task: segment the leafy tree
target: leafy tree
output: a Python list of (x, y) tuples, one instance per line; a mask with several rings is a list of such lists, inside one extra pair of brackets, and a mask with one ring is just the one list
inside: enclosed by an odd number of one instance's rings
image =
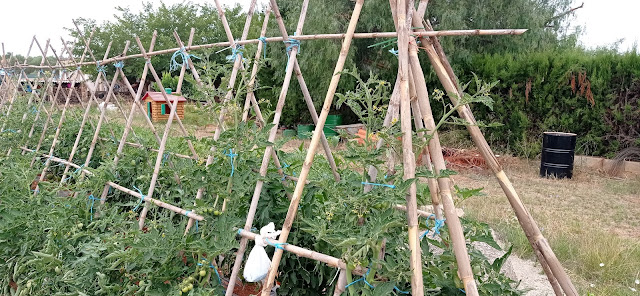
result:
[[(159, 50), (178, 47), (172, 31), (176, 31), (186, 46), (191, 28), (195, 28), (194, 44), (204, 44), (228, 41), (216, 9), (211, 3), (197, 4), (188, 2), (169, 5), (162, 3), (156, 8), (148, 1), (139, 12), (132, 12), (129, 8), (117, 7), (118, 12), (115, 16), (115, 20), (97, 24), (95, 20), (81, 18), (76, 20), (86, 38), (94, 28), (95, 32), (90, 45), (96, 59), (101, 60), (109, 42), (112, 42), (110, 57), (121, 54), (127, 40), (131, 41), (128, 54), (136, 54), (141, 52), (134, 39), (138, 35), (147, 52), (155, 29), (158, 33), (154, 50)], [(239, 5), (226, 9), (225, 14), (232, 32), (241, 32), (246, 16)], [(139, 80), (144, 66), (144, 59), (130, 59), (125, 62), (124, 72), (130, 80)], [(164, 72), (169, 72), (169, 55), (152, 56), (152, 63), (159, 76)], [(219, 49), (215, 51), (210, 51), (204, 55), (199, 52), (189, 52), (201, 58), (206, 58), (212, 61), (225, 62), (226, 53), (216, 53)], [(262, 15), (255, 15), (252, 24), (251, 32), (259, 32)], [(74, 47), (74, 54), (79, 57), (85, 48), (82, 39), (78, 39)], [(75, 28), (66, 28), (73, 37), (79, 37)], [(96, 74), (95, 67), (88, 67), (87, 72)], [(107, 67), (108, 73), (113, 73), (113, 67)], [(147, 80), (154, 80), (149, 72)], [(88, 55), (84, 61), (92, 61)], [(179, 72), (175, 71), (173, 75), (177, 76)], [(189, 81), (185, 81), (188, 89)]]

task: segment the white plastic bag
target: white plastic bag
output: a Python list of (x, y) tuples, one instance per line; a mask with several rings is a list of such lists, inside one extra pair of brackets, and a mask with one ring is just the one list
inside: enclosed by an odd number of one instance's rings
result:
[(257, 282), (263, 280), (266, 276), (269, 270), (271, 263), (271, 261), (264, 248), (267, 244), (264, 239), (266, 238), (275, 240), (282, 231), (275, 231), (275, 224), (272, 222), (261, 228), (260, 235), (256, 235), (255, 244), (246, 262), (243, 274), (245, 280), (249, 282)]

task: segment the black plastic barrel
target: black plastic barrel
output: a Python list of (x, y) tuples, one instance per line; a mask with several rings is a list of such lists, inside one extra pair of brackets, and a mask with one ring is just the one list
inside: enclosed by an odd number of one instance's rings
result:
[(573, 171), (574, 155), (576, 143), (576, 134), (559, 132), (545, 132), (543, 135), (543, 141), (540, 174), (541, 177), (547, 177), (552, 176), (558, 178), (571, 178)]

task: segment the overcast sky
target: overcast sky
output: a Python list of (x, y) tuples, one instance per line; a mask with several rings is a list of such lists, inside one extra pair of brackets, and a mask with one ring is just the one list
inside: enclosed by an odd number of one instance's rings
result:
[[(0, 30), (0, 42), (4, 43), (6, 52), (26, 53), (33, 35), (37, 36), (42, 44), (47, 38), (51, 38), (56, 49), (60, 48), (60, 36), (70, 39), (63, 28), (73, 26), (71, 19), (82, 17), (95, 19), (99, 22), (113, 19), (116, 6), (130, 7), (134, 11), (140, 10), (142, 6), (142, 1), (120, 0), (97, 1), (77, 0), (60, 0), (56, 1), (46, 0), (4, 0), (2, 4), (3, 17), (2, 26)], [(640, 39), (640, 31), (637, 26), (638, 12), (640, 8), (640, 0), (574, 0), (576, 5), (585, 2), (584, 7), (576, 12), (575, 25), (584, 26), (586, 31), (581, 38), (581, 42), (589, 48), (609, 45), (623, 38), (624, 40), (619, 49), (627, 50)], [(250, 0), (221, 0), (222, 5), (232, 5), (236, 3), (247, 6)], [(180, 0), (163, 0), (168, 4), (184, 2)], [(212, 0), (192, 0), (191, 2), (198, 3), (213, 2)], [(35, 47), (31, 55), (40, 55)], [(148, 0), (157, 4), (161, 0)], [(313, 32), (317, 33), (338, 33), (336, 32)]]

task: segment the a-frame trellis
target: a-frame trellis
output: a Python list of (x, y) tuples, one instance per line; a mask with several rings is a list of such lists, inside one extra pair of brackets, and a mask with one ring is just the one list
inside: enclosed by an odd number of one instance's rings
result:
[[(78, 63), (74, 61), (70, 50), (65, 48), (76, 68), (75, 75), (70, 75), (71, 85), (75, 84), (82, 66), (94, 65), (98, 67), (119, 62), (114, 80), (109, 85), (105, 73), (98, 70), (98, 78), (103, 76), (108, 89), (107, 100), (113, 95), (113, 85), (119, 75), (124, 78), (121, 62), (131, 58), (144, 58), (146, 62), (141, 81), (145, 79), (149, 70), (161, 89), (161, 81), (151, 63), (149, 57), (178, 51), (184, 53), (179, 86), (188, 66), (198, 82), (198, 74), (187, 52), (197, 49), (228, 46), (234, 50), (234, 65), (225, 102), (231, 97), (238, 71), (242, 70), (242, 58), (238, 54), (240, 46), (247, 44), (285, 41), (289, 55), (285, 77), (269, 139), (273, 141), (292, 75), (296, 75), (316, 126), (308, 151), (291, 199), (291, 203), (278, 244), (262, 295), (269, 295), (284, 250), (341, 268), (336, 295), (341, 292), (346, 281), (345, 264), (337, 258), (285, 244), (303, 192), (318, 145), (322, 142), (331, 163), (331, 154), (322, 131), (329, 112), (351, 43), (353, 38), (378, 38), (397, 37), (399, 66), (398, 76), (385, 122), (388, 126), (394, 119), (400, 119), (402, 132), (404, 179), (415, 178), (415, 157), (412, 150), (412, 117), (418, 130), (424, 128), (433, 131), (429, 138), (428, 149), (421, 155), (437, 172), (446, 169), (434, 122), (423, 72), (418, 59), (418, 51), (423, 48), (454, 106), (462, 95), (455, 76), (439, 43), (437, 36), (454, 35), (498, 35), (523, 33), (523, 30), (471, 30), (435, 32), (423, 18), (428, 1), (421, 0), (416, 10), (414, 1), (389, 0), (397, 32), (371, 33), (354, 33), (365, 0), (357, 0), (346, 33), (303, 35), (302, 30), (309, 1), (304, 0), (294, 39), (289, 37), (281, 17), (275, 0), (270, 1), (282, 37), (264, 37), (269, 16), (267, 11), (260, 39), (246, 40), (255, 5), (252, 1), (241, 39), (234, 40), (220, 5), (216, 0), (216, 5), (229, 41), (202, 45), (192, 45), (193, 29), (186, 47), (175, 33), (178, 48), (154, 51), (155, 33), (150, 48), (146, 51), (137, 36), (136, 41), (141, 50), (140, 54), (126, 55), (127, 45), (123, 54), (107, 60), (108, 50), (102, 61), (95, 60), (88, 41), (78, 29), (85, 46), (85, 52)], [(578, 295), (576, 290), (496, 159), (478, 127), (468, 106), (462, 105), (457, 110), (461, 118), (470, 123), (467, 127), (473, 140), (503, 189), (556, 294)], [(317, 116), (296, 58), (300, 41), (315, 39), (343, 39), (342, 46), (321, 113)], [(429, 182), (436, 219), (441, 219), (440, 203), (443, 209), (458, 264), (459, 275), (465, 286), (465, 293), (477, 296), (477, 290), (471, 269), (461, 226), (454, 209), (450, 188), (451, 181), (445, 176)], [(48, 112), (44, 103), (47, 92), (34, 96), (38, 102), (36, 121), (41, 110), (48, 114), (36, 149), (22, 148), (26, 151), (36, 152), (33, 161), (42, 156), (47, 157), (41, 179), (50, 161), (66, 164), (64, 176), (72, 166), (84, 174), (92, 174), (85, 168), (90, 163), (91, 153), (86, 157), (84, 165), (73, 164), (73, 156), (93, 101), (97, 102), (94, 89), (88, 99), (80, 130), (71, 153), (66, 160), (54, 155), (56, 141), (63, 123), (73, 88), (67, 94), (49, 154), (42, 154), (38, 151), (47, 132), (49, 123), (55, 125), (51, 117), (60, 89), (59, 85)], [(146, 195), (121, 186), (109, 181), (100, 198), (104, 202), (109, 186), (189, 217), (188, 231), (194, 220), (202, 221), (203, 217), (193, 212), (153, 199), (153, 193), (163, 158), (172, 121), (176, 119), (184, 136), (188, 136), (172, 105), (171, 112), (161, 139), (154, 129), (159, 146), (151, 183)], [(409, 188), (406, 207), (409, 230), (408, 240), (411, 251), (412, 295), (423, 295), (416, 191), (415, 183)], [(249, 232), (262, 186), (262, 181), (257, 182), (244, 230), (239, 231), (242, 238), (227, 292), (231, 296), (248, 238), (255, 239), (255, 235)], [(114, 160), (116, 164), (125, 144), (138, 147), (142, 145), (127, 142), (135, 109), (143, 110), (139, 102), (143, 84), (136, 91), (123, 79), (129, 91), (135, 98), (129, 116), (122, 112), (126, 125)], [(1, 89), (0, 108), (6, 118), (9, 114), (21, 80), (4, 74)], [(247, 111), (252, 105), (258, 119), (264, 122), (252, 88), (258, 68), (256, 62), (252, 70), (242, 119), (247, 120)], [(22, 69), (27, 67), (52, 70), (47, 90), (56, 70), (67, 68), (56, 55), (57, 65), (44, 65), (44, 59), (40, 66), (12, 65), (6, 61), (3, 48), (2, 69)], [(282, 175), (281, 165), (271, 146), (266, 148), (259, 174), (264, 177), (271, 158)], [(89, 151), (94, 149), (105, 114), (102, 109)], [(180, 157), (199, 159), (192, 144), (188, 142), (192, 155)], [(222, 130), (221, 119), (213, 138), (217, 140)], [(368, 173), (373, 182), (377, 173), (373, 167)], [(140, 228), (144, 223), (144, 217), (148, 209), (146, 205), (140, 220)], [(335, 164), (331, 164), (335, 178), (339, 180)], [(360, 266), (353, 272), (362, 274), (365, 270)], [(93, 61), (83, 62), (87, 52)], [(198, 190), (197, 199), (202, 198), (203, 190)], [(260, 58), (260, 45), (256, 54), (256, 61)], [(427, 140), (424, 134), (418, 133), (419, 138)], [(34, 131), (35, 122), (29, 134), (30, 139)], [(171, 103), (165, 94), (165, 102)], [(212, 163), (208, 155), (207, 165)], [(67, 76), (63, 70), (60, 76)], [(46, 47), (42, 54), (46, 57)], [(148, 117), (147, 122), (153, 127)]]

